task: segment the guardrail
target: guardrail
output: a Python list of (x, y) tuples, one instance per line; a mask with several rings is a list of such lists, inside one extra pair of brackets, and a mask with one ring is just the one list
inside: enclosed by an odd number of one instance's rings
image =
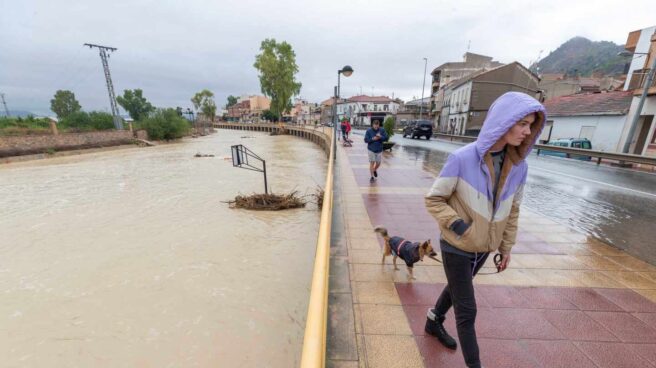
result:
[(539, 144), (535, 146), (537, 156), (540, 155), (540, 151), (552, 151), (565, 153), (568, 158), (575, 158), (575, 156), (580, 156), (595, 158), (598, 166), (601, 163), (602, 159), (616, 161), (621, 164), (628, 163), (656, 166), (656, 157), (652, 157), (632, 154), (617, 153), (591, 150), (556, 146)]
[[(300, 368), (325, 368), (327, 325), (329, 273), (329, 264), (332, 218), (333, 202), (333, 177), (335, 150), (335, 145), (331, 144), (330, 149), (327, 174), (317, 244), (306, 323)], [(331, 131), (331, 135), (333, 142), (335, 138)]]
[[(539, 157), (541, 151), (551, 151), (565, 153), (567, 158), (574, 158), (577, 156), (589, 157), (597, 161), (597, 165), (601, 164), (602, 160), (616, 161), (621, 164), (631, 163), (645, 165), (656, 166), (656, 157), (652, 157), (632, 154), (617, 153), (611, 152), (592, 150), (564, 147), (541, 144), (536, 144), (533, 149)], [(471, 142), (475, 141), (478, 137), (445, 134), (441, 133), (433, 133), (434, 137), (452, 141)]]

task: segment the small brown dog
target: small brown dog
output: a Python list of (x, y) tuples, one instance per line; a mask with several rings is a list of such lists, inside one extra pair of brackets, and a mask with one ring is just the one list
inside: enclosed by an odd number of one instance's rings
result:
[(423, 261), (424, 256), (435, 257), (436, 253), (432, 247), (430, 239), (421, 243), (417, 242), (411, 242), (401, 237), (396, 236), (392, 237), (389, 236), (386, 228), (380, 226), (375, 228), (374, 232), (381, 234), (384, 240), (384, 247), (382, 261), (384, 265), (386, 256), (393, 255), (393, 261), (394, 269), (398, 270), (396, 263), (398, 257), (405, 261), (409, 275), (412, 279), (416, 279), (413, 274), (413, 265), (419, 261)]

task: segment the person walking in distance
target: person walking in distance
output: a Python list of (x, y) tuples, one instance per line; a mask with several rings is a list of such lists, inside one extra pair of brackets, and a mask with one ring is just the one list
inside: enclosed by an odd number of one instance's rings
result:
[(352, 129), (352, 127), (349, 121), (350, 120), (346, 120), (346, 140), (349, 141), (350, 141), (350, 133)]
[(425, 199), (427, 210), (438, 222), (440, 230), (440, 248), (447, 284), (437, 300), (434, 308), (429, 309), (425, 329), (427, 333), (436, 337), (446, 348), (457, 349), (457, 342), (448, 334), (443, 325), (447, 311), (453, 306), (461, 350), (467, 367), (480, 368), (481, 364), (475, 329), (475, 322), (477, 311), (473, 285), (473, 278), (483, 265), (491, 252), (498, 251), (501, 257), (496, 269), (500, 272), (507, 268), (511, 259), (511, 250), (516, 240), (520, 205), (528, 167), (525, 160), (540, 135), (546, 120), (546, 109), (534, 98), (524, 93), (508, 92), (499, 97), (491, 106), (477, 140), (451, 153)]
[(341, 122), (340, 127), (342, 135), (342, 139), (346, 142), (348, 140), (347, 137), (347, 120), (345, 119), (344, 118)]
[(382, 159), (383, 143), (387, 138), (387, 134), (380, 126), (380, 120), (373, 120), (372, 125), (366, 132), (364, 140), (368, 145), (367, 145), (370, 168), (370, 182), (373, 183), (378, 176), (377, 170), (380, 166)]

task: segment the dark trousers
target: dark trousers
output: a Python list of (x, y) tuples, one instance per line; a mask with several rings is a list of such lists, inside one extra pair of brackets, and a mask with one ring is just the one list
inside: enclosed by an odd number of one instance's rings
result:
[(473, 285), (473, 277), (483, 265), (489, 254), (485, 253), (479, 256), (479, 260), (474, 265), (474, 259), (461, 255), (442, 251), (441, 254), (448, 283), (435, 304), (435, 313), (438, 318), (445, 315), (453, 304), (458, 336), (462, 352), (468, 368), (480, 368), (479, 350), (476, 337), (475, 322), (477, 311)]

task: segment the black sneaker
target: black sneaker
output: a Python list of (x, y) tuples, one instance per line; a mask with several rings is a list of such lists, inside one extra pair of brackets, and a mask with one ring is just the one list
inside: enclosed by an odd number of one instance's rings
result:
[(372, 176), (370, 179), (370, 183), (373, 183), (375, 180), (376, 179)]
[(443, 325), (445, 318), (445, 316), (437, 317), (431, 308), (427, 314), (427, 319), (425, 327), (425, 331), (426, 333), (435, 337), (442, 343), (442, 345), (449, 349), (455, 350), (457, 347), (457, 343), (453, 337), (451, 337), (445, 329)]
[(378, 177), (377, 171), (374, 171), (374, 177)]

